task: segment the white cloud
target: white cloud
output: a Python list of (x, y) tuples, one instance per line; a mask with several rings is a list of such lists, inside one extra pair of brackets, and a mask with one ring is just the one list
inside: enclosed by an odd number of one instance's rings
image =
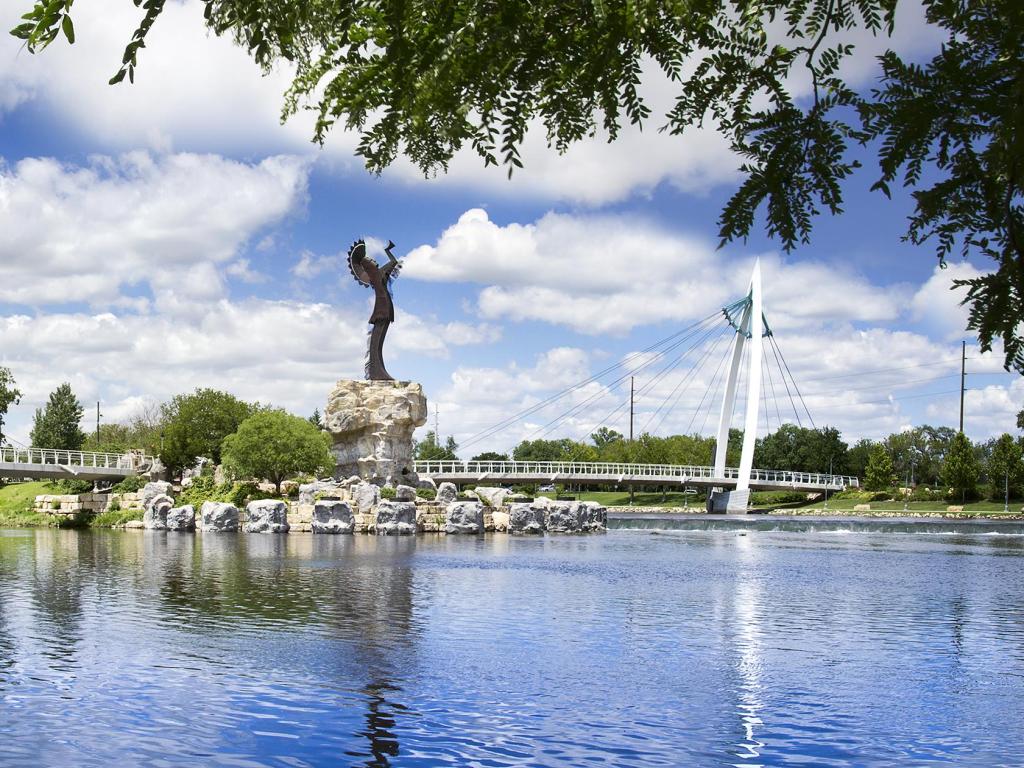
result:
[[(113, 419), (131, 412), (141, 401), (160, 401), (203, 385), (224, 389), (246, 399), (276, 404), (302, 414), (322, 405), (332, 385), (338, 378), (361, 378), (366, 344), (365, 319), (361, 311), (322, 304), (256, 299), (233, 301), (223, 299), (193, 305), (187, 316), (165, 314), (131, 315), (68, 313), (0, 316), (0, 364), (11, 368), (25, 396), (21, 405), (13, 408), (8, 423), (11, 434), (22, 441), (27, 437), (32, 413), (62, 381), (69, 381), (83, 403), (101, 399), (106, 417)], [(448, 353), (443, 328), (403, 313), (388, 335), (388, 365), (397, 372), (410, 370), (419, 356), (445, 357)]]
[(270, 278), (265, 274), (252, 269), (250, 263), (250, 259), (238, 259), (225, 269), (225, 273), (229, 276), (248, 284), (254, 284), (267, 282)]
[(919, 322), (926, 326), (936, 335), (947, 340), (961, 339), (965, 336), (968, 319), (968, 308), (960, 303), (967, 292), (963, 288), (954, 290), (953, 281), (959, 279), (971, 279), (979, 276), (983, 273), (968, 262), (953, 262), (944, 269), (936, 266), (932, 275), (914, 294), (911, 303), (911, 319)]
[(308, 280), (313, 278), (324, 272), (338, 269), (344, 258), (338, 255), (332, 256), (319, 256), (305, 249), (300, 255), (299, 261), (295, 263), (291, 269), (291, 273), (299, 279)]
[[(540, 320), (588, 334), (624, 333), (638, 326), (667, 321), (693, 321), (713, 313), (747, 291), (752, 259), (726, 259), (708, 242), (669, 231), (635, 216), (548, 214), (532, 224), (496, 225), (482, 209), (471, 209), (444, 232), (435, 246), (418, 246), (406, 257), (404, 274), (419, 280), (485, 284), (478, 297), (478, 311), (486, 319)], [(811, 261), (790, 263), (773, 254), (762, 255), (768, 320), (776, 328), (792, 328), (822, 322), (876, 322), (896, 319), (904, 302), (904, 287), (879, 287), (853, 272)]]
[(179, 154), (161, 157), (135, 151), (118, 157), (95, 156), (84, 166), (66, 165), (52, 159), (27, 158), (10, 167), (0, 166), (0, 301), (36, 306), (83, 302), (99, 306), (118, 304), (123, 290), (148, 284), (158, 302), (207, 301), (223, 295), (223, 272), (244, 279), (255, 279), (246, 262), (237, 260), (239, 251), (254, 235), (282, 220), (304, 202), (308, 165), (295, 157), (270, 157), (253, 166), (212, 155)]

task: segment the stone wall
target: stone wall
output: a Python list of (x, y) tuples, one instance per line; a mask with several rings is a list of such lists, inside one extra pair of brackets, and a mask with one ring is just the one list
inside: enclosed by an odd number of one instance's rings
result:
[(89, 493), (73, 495), (44, 495), (36, 496), (34, 501), (33, 510), (38, 513), (70, 517), (80, 513), (97, 514), (108, 511), (115, 506), (125, 510), (143, 511), (142, 493), (135, 492), (115, 494), (107, 493)]

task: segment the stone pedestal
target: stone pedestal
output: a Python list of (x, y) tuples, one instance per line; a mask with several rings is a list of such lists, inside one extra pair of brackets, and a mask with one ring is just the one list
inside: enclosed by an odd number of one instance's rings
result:
[(416, 479), (413, 463), (413, 431), (427, 421), (427, 402), (420, 384), (413, 382), (356, 380), (340, 380), (330, 393), (324, 415), (324, 426), (331, 433), (336, 464), (335, 477), (340, 479), (356, 475), (374, 483), (413, 484)]

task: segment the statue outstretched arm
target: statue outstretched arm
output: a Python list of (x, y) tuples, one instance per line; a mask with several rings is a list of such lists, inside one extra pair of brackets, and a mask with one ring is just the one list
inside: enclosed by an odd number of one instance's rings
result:
[(395, 245), (390, 239), (385, 249), (385, 252), (389, 260), (389, 264), (385, 265), (382, 271), (386, 279), (390, 277), (395, 268), (399, 266), (399, 261), (392, 252)]

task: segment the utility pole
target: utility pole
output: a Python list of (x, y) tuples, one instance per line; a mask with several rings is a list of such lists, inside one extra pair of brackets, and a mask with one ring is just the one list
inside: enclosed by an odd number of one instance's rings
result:
[(100, 401), (97, 401), (96, 406), (96, 444), (98, 449), (100, 442), (100, 420), (101, 416), (100, 409)]
[(962, 341), (962, 355), (961, 378), (960, 405), (959, 431), (963, 434), (964, 428), (964, 404), (965, 382), (966, 341)]
[(629, 439), (631, 443), (634, 438), (634, 377), (631, 376), (630, 381), (631, 381), (630, 396), (630, 408), (629, 431)]
[(435, 431), (435, 437), (438, 444), (440, 444), (439, 419), (438, 407), (435, 402)]

